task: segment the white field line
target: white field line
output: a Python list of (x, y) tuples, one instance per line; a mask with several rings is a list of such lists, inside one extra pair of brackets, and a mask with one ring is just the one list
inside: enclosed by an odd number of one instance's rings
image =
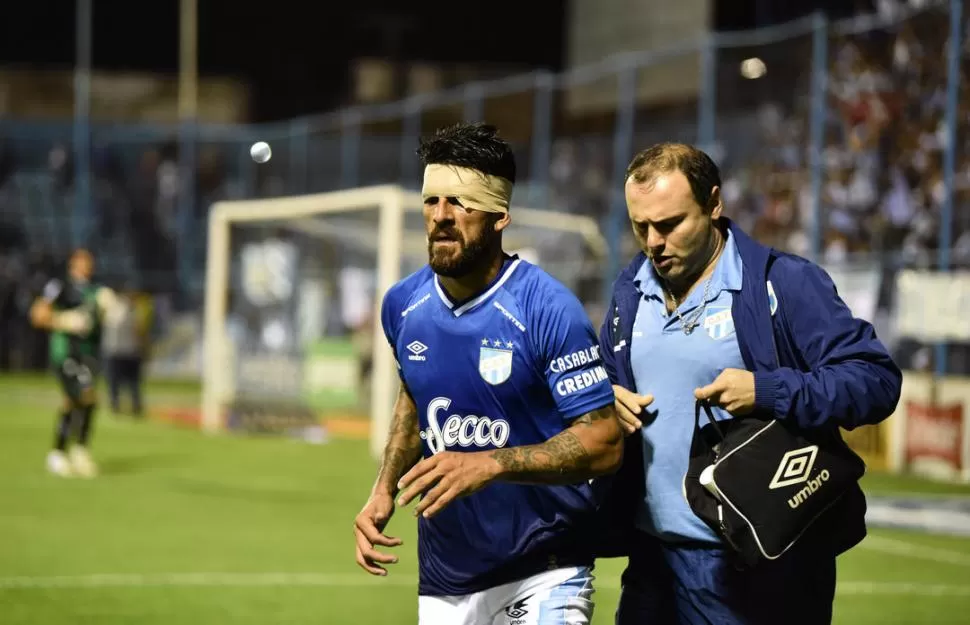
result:
[(329, 587), (406, 586), (415, 586), (417, 581), (414, 576), (389, 574), (386, 578), (372, 578), (364, 574), (284, 573), (228, 573), (201, 572), (195, 573), (143, 574), (98, 574), (67, 576), (32, 576), (0, 577), (0, 589), (132, 587), (223, 587), (240, 586), (263, 587), (298, 587), (302, 586)]
[[(34, 576), (0, 577), (0, 591), (35, 589), (147, 588), (180, 587), (306, 587), (361, 588), (386, 586), (416, 588), (417, 579), (410, 575), (390, 575), (386, 578), (371, 578), (362, 574), (286, 573), (174, 573), (170, 574), (102, 574), (67, 576)], [(888, 582), (848, 581), (838, 583), (837, 594), (845, 595), (970, 596), (970, 585), (929, 584)], [(618, 580), (595, 581), (596, 588), (619, 590)]]
[(851, 581), (847, 582), (838, 582), (837, 587), (837, 595), (879, 595), (932, 597), (951, 596), (970, 597), (970, 585), (933, 584), (900, 582), (876, 582)]
[(966, 567), (970, 567), (970, 554), (945, 550), (896, 539), (877, 536), (869, 536), (858, 546), (868, 550), (930, 561), (938, 563), (943, 563)]

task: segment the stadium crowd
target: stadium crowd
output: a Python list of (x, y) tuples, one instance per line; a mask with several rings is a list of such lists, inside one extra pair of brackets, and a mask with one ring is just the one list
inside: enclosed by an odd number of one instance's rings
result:
[[(829, 113), (823, 156), (824, 177), (821, 198), (823, 213), (825, 261), (838, 262), (851, 252), (901, 252), (904, 263), (923, 265), (933, 262), (938, 245), (939, 221), (946, 194), (943, 177), (943, 152), (947, 136), (944, 115), (947, 79), (946, 48), (947, 16), (941, 12), (930, 11), (903, 22), (896, 28), (834, 38), (829, 73)], [(764, 160), (733, 170), (732, 177), (746, 176), (752, 184), (732, 184), (751, 216), (760, 239), (805, 255), (809, 248), (805, 233), (811, 228), (809, 208), (811, 193), (802, 146), (807, 145), (808, 117), (804, 109), (787, 118), (769, 109), (762, 112), (765, 143), (772, 148), (763, 152)], [(957, 262), (970, 262), (970, 224), (966, 210), (970, 201), (970, 124), (970, 94), (963, 88), (958, 95), (956, 170), (953, 186), (954, 212), (954, 257)], [(965, 46), (960, 68), (961, 86), (970, 72), (970, 46)]]
[[(882, 0), (876, 4), (883, 17), (893, 18), (899, 11), (922, 9), (892, 25), (831, 37), (821, 199), (823, 263), (836, 263), (855, 253), (875, 253), (892, 262), (926, 266), (935, 262), (941, 208), (947, 195), (943, 180), (944, 110), (946, 99), (946, 35), (949, 17), (930, 0)], [(0, 345), (0, 367), (12, 339), (34, 334), (17, 329), (31, 295), (63, 264), (65, 254), (83, 241), (98, 251), (101, 266), (112, 269), (105, 280), (131, 284), (156, 293), (180, 290), (178, 257), (189, 253), (192, 267), (203, 267), (205, 236), (198, 236), (194, 247), (179, 239), (180, 173), (175, 142), (151, 146), (131, 142), (108, 149), (96, 143), (92, 155), (91, 214), (74, 213), (75, 168), (68, 141), (43, 145), (0, 137)], [(771, 97), (747, 114), (757, 148), (738, 157), (728, 136), (715, 150), (726, 173), (724, 192), (729, 214), (761, 241), (799, 254), (809, 254), (813, 221), (809, 135), (811, 64), (805, 63), (803, 96), (784, 104)], [(605, 216), (613, 191), (610, 135), (556, 138), (550, 164), (551, 204), (554, 209)], [(197, 234), (204, 231), (204, 211), (214, 200), (283, 192), (275, 175), (245, 181), (243, 171), (229, 166), (230, 156), (216, 145), (203, 145), (198, 152), (191, 222)], [(956, 171), (953, 188), (954, 205), (953, 262), (970, 262), (970, 92), (959, 90)], [(970, 27), (960, 68), (961, 86), (970, 79)]]
[[(946, 56), (948, 17), (944, 11), (927, 9), (895, 25), (831, 38), (821, 201), (824, 262), (839, 262), (852, 253), (884, 253), (910, 264), (925, 265), (933, 261), (938, 242), (940, 212), (946, 195), (943, 180), (943, 152), (946, 136), (944, 117), (947, 77)], [(776, 99), (765, 101), (753, 114), (757, 148), (739, 159), (729, 141), (716, 146), (726, 173), (724, 189), (731, 215), (761, 240), (776, 247), (804, 255), (809, 255), (813, 222), (810, 156), (810, 63), (804, 63), (799, 92), (805, 94), (788, 107)], [(612, 171), (609, 138), (598, 140), (561, 139), (554, 145), (552, 169), (554, 205), (574, 212), (606, 210)], [(953, 261), (970, 264), (970, 91), (959, 90), (956, 171), (954, 182), (954, 220)], [(910, 3), (880, 2), (881, 16), (889, 20)], [(970, 46), (967, 42), (960, 67), (961, 86), (970, 78)]]

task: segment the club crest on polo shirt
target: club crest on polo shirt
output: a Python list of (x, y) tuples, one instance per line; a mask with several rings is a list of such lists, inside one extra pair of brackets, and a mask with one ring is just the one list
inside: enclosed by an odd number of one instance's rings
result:
[(722, 340), (734, 334), (735, 328), (731, 308), (730, 306), (709, 306), (706, 311), (703, 325), (709, 337), (714, 340)]

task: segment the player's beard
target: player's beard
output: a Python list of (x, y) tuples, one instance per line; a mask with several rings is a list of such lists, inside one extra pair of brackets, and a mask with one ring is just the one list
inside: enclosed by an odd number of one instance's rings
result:
[(435, 273), (444, 277), (455, 278), (460, 278), (478, 269), (487, 261), (493, 239), (497, 234), (487, 230), (479, 238), (467, 243), (459, 232), (449, 229), (443, 233), (435, 232), (433, 236), (444, 234), (459, 247), (458, 254), (450, 254), (444, 249), (435, 250), (435, 242), (431, 236), (428, 243), (429, 264)]

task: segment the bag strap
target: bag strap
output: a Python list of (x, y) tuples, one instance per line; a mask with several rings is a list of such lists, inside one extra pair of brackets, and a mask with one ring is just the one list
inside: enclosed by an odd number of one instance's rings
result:
[(707, 401), (697, 400), (699, 401), (695, 401), (695, 436), (700, 433), (701, 428), (700, 423), (700, 413), (703, 410), (708, 420), (722, 442), (724, 439), (724, 433), (714, 417), (710, 405)]

